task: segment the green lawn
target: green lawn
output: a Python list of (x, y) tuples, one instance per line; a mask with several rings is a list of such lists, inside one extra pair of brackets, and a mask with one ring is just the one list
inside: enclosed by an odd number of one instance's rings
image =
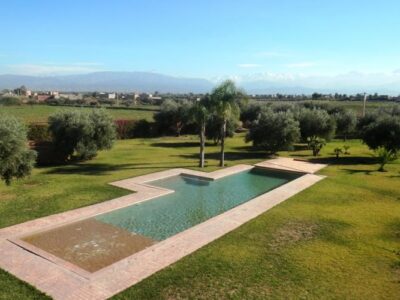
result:
[[(325, 147), (317, 161), (331, 162), (330, 166), (320, 173), (329, 176), (321, 182), (295, 196), (238, 229), (116, 296), (116, 299), (273, 299), (400, 299), (400, 162), (387, 165), (388, 172), (376, 172), (377, 165), (369, 150), (358, 141), (349, 141), (351, 154), (337, 160), (333, 158), (333, 148), (344, 145), (342, 141), (334, 141)], [(143, 139), (119, 141), (111, 151), (103, 152), (93, 161), (69, 166), (36, 169), (31, 177), (14, 183), (10, 188), (0, 184), (0, 228), (39, 217), (99, 202), (123, 195), (128, 192), (106, 185), (111, 181), (174, 167), (197, 168), (196, 154), (198, 150), (195, 137)], [(45, 297), (5, 272), (0, 272), (0, 299), (41, 299)], [(255, 162), (266, 158), (263, 153), (250, 151), (243, 141), (243, 135), (227, 141), (227, 165)], [(211, 145), (208, 149), (207, 172), (217, 168), (217, 148)], [(308, 150), (298, 150), (293, 152), (286, 152), (281, 155), (313, 159)]]
[[(38, 105), (0, 106), (0, 113), (10, 114), (13, 115), (27, 123), (36, 122), (47, 122), (48, 116), (59, 110), (65, 110), (78, 109), (89, 110), (93, 108), (85, 107), (74, 107), (60, 106)], [(137, 120), (142, 119), (153, 120), (154, 111), (157, 109), (153, 106), (142, 106), (135, 108), (124, 109), (114, 108), (106, 108), (115, 119), (133, 119)]]

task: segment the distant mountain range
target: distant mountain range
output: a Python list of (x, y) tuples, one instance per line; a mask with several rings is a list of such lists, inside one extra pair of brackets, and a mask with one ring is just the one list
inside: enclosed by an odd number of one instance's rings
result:
[[(146, 72), (96, 72), (87, 74), (56, 76), (0, 75), (0, 90), (5, 89), (12, 89), (23, 85), (32, 90), (47, 90), (85, 92), (93, 91), (112, 92), (143, 92), (152, 93), (156, 91), (163, 93), (203, 93), (210, 92), (216, 83), (205, 79), (195, 78), (176, 77), (156, 73)], [(348, 80), (344, 79), (340, 81), (329, 78), (323, 78), (324, 88), (313, 88), (322, 85), (320, 81), (309, 79), (301, 81), (276, 81), (249, 79), (240, 81), (239, 85), (245, 89), (249, 94), (273, 94), (277, 93), (288, 94), (310, 94), (314, 92), (327, 93), (346, 93), (351, 94), (364, 92), (371, 93), (381, 93), (395, 95), (400, 94), (400, 82), (395, 81), (390, 84), (362, 85), (355, 83), (351, 84), (357, 76), (355, 75)]]
[(11, 89), (24, 85), (28, 88), (34, 90), (49, 90), (82, 92), (86, 91), (123, 92), (152, 92), (157, 91), (163, 93), (169, 92), (174, 93), (203, 93), (211, 90), (213, 86), (211, 82), (204, 79), (175, 77), (155, 73), (145, 72), (96, 72), (92, 73), (79, 75), (53, 76), (40, 77), (36, 76), (12, 75), (0, 75), (0, 89)]

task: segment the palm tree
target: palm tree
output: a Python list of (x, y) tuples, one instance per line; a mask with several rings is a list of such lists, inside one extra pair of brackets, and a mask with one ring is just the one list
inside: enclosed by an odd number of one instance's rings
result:
[(210, 116), (210, 101), (208, 96), (206, 96), (200, 100), (196, 102), (192, 109), (192, 117), (196, 123), (199, 127), (200, 147), (200, 156), (199, 167), (204, 168), (205, 147), (205, 143), (206, 135), (205, 137), (206, 129), (206, 124)]
[(221, 119), (221, 140), (220, 163), (220, 167), (224, 166), (224, 153), (226, 130), (226, 124), (228, 119), (233, 116), (239, 116), (240, 111), (239, 104), (240, 99), (244, 98), (245, 94), (241, 90), (237, 88), (234, 82), (230, 80), (226, 80), (214, 89), (211, 95), (211, 99), (212, 107), (214, 111)]

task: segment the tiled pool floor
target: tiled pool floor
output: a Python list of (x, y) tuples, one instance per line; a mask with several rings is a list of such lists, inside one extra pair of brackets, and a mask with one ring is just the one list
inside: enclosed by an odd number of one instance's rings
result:
[(135, 234), (115, 226), (91, 218), (86, 220), (76, 222), (23, 238), (22, 240), (49, 253), (67, 261), (89, 272), (95, 272), (117, 261), (127, 257), (148, 247), (157, 242), (141, 235)]

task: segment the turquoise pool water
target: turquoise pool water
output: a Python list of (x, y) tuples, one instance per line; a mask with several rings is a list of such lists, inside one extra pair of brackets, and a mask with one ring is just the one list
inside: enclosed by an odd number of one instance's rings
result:
[(175, 191), (174, 193), (94, 217), (98, 220), (159, 241), (165, 239), (241, 204), (301, 176), (300, 174), (254, 168), (250, 170), (242, 172), (213, 181), (181, 175), (151, 182), (151, 185), (170, 189)]

